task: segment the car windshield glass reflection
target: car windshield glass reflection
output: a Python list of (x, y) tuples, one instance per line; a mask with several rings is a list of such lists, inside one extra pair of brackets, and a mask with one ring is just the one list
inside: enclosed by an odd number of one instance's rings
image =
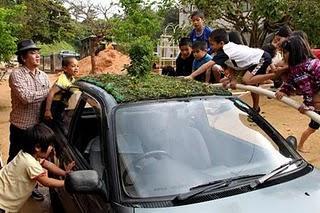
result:
[(276, 144), (258, 125), (248, 118), (247, 112), (232, 100), (221, 98), (215, 98), (206, 100), (176, 101), (138, 105), (130, 105), (117, 109), (115, 114), (118, 155), (122, 186), (127, 195), (133, 197), (153, 197), (173, 195), (189, 192), (192, 187), (212, 181), (246, 175), (264, 174), (280, 165), (292, 160), (279, 152), (279, 148)]

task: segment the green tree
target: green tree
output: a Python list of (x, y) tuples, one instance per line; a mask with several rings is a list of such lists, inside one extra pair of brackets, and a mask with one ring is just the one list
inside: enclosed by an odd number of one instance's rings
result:
[(19, 6), (15, 6), (10, 8), (2, 7), (0, 9), (0, 61), (9, 61), (16, 49), (16, 42), (18, 39), (15, 35), (20, 31), (22, 27), (19, 23), (20, 14), (23, 14), (24, 11), (24, 7)]
[(295, 29), (302, 30), (307, 34), (310, 42), (313, 46), (320, 47), (320, 7), (319, 0), (306, 0), (302, 2), (304, 3), (300, 3), (294, 8), (292, 18), (292, 22)]
[(136, 39), (140, 37), (145, 36), (149, 37), (152, 41), (156, 41), (157, 38), (161, 29), (162, 18), (157, 14), (157, 12), (152, 9), (152, 5), (146, 4), (139, 1), (134, 2), (127, 0), (120, 2), (123, 7), (125, 12), (124, 16), (115, 18), (112, 20), (113, 26), (112, 32), (116, 40), (116, 41), (124, 43), (130, 43)]
[[(288, 24), (292, 26), (303, 27), (303, 23), (308, 22), (307, 27), (306, 26), (302, 29), (311, 29), (310, 26), (315, 26), (318, 33), (320, 28), (319, 20), (311, 19), (312, 15), (320, 13), (318, 4), (318, 0), (309, 0), (305, 1), (295, 0), (274, 0), (270, 1), (260, 0), (235, 0), (231, 1), (227, 0), (220, 0), (215, 3), (209, 0), (180, 0), (184, 4), (191, 4), (196, 5), (199, 9), (204, 11), (206, 18), (212, 20), (218, 20), (222, 23), (224, 23), (224, 27), (236, 29), (243, 35), (246, 33), (250, 33), (250, 38), (249, 45), (251, 46), (258, 47), (262, 45), (267, 34), (276, 30), (280, 26), (284, 24)], [(218, 26), (218, 22), (212, 22), (217, 26)], [(315, 12), (313, 13), (309, 13), (310, 10)]]
[(70, 16), (67, 10), (63, 5), (61, 1), (57, 0), (35, 0), (31, 1), (23, 0), (18, 3), (25, 5), (27, 12), (24, 17), (23, 22), (24, 29), (19, 36), (21, 38), (31, 38), (36, 41), (43, 43), (52, 43), (56, 41), (67, 40), (73, 38), (74, 35)]
[(141, 77), (143, 77), (150, 73), (153, 56), (153, 46), (152, 42), (149, 37), (142, 36), (132, 42), (129, 48), (129, 55), (131, 59), (131, 63), (128, 69), (128, 73), (132, 76)]

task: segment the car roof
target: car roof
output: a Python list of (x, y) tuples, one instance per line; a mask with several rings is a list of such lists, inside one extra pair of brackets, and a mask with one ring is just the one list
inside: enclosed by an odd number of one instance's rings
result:
[(103, 74), (101, 75), (87, 76), (80, 79), (79, 81), (83, 81), (98, 86), (113, 96), (117, 103), (124, 103), (141, 101), (152, 100), (175, 98), (216, 95), (221, 96), (231, 96), (232, 94), (227, 90), (210, 86), (197, 81), (154, 74), (150, 74), (144, 77), (134, 77), (127, 75), (123, 75)]

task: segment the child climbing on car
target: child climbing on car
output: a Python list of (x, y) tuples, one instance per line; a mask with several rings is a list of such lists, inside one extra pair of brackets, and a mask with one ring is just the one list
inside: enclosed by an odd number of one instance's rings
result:
[(54, 119), (59, 120), (63, 111), (68, 105), (68, 101), (73, 92), (71, 88), (72, 84), (76, 81), (75, 80), (74, 76), (79, 72), (79, 68), (77, 59), (75, 57), (72, 56), (63, 58), (62, 63), (63, 73), (59, 76), (57, 80), (51, 88), (47, 97), (46, 102), (44, 117), (46, 120), (50, 120), (54, 118)]
[(12, 161), (11, 161), (0, 170), (0, 212), (18, 212), (23, 205), (31, 195), (31, 193), (38, 182), (44, 186), (49, 187), (64, 187), (64, 180), (61, 180), (48, 177), (46, 172), (43, 168), (56, 175), (65, 176), (74, 167), (75, 163), (72, 162), (66, 166), (65, 170), (61, 169), (54, 164), (44, 159), (52, 149), (51, 145), (55, 143), (55, 136), (52, 130), (44, 124), (38, 124), (26, 130), (24, 138), (22, 150), (16, 155)]
[[(245, 71), (242, 81), (246, 84), (252, 85), (256, 85), (272, 78), (275, 76), (275, 73), (266, 73), (266, 69), (271, 63), (271, 57), (269, 53), (261, 49), (255, 48), (251, 48), (247, 46), (243, 45), (239, 45), (229, 41), (229, 37), (227, 32), (223, 29), (215, 29), (210, 35), (209, 39), (211, 46), (216, 53), (213, 57), (212, 60), (203, 65), (198, 69), (190, 75), (185, 78), (192, 79), (201, 74), (207, 71), (207, 70), (215, 65), (219, 65), (225, 69), (228, 69), (229, 77), (220, 80), (225, 84), (231, 83), (234, 86), (236, 82), (234, 72), (235, 71)], [(259, 102), (259, 95), (252, 92), (253, 108), (258, 112), (260, 111)]]
[[(192, 51), (194, 56), (194, 60), (192, 66), (192, 72), (193, 72), (199, 68), (202, 65), (206, 63), (211, 60), (212, 60), (212, 56), (210, 56), (207, 52), (207, 45), (205, 41), (195, 41), (192, 46)], [(206, 73), (204, 75), (204, 73), (200, 75), (195, 77), (196, 80), (204, 82), (209, 82), (209, 79)]]
[[(308, 43), (300, 36), (291, 36), (290, 38), (282, 43), (282, 46), (284, 54), (284, 58), (285, 62), (289, 65), (289, 69), (287, 79), (276, 93), (276, 98), (280, 99), (286, 95), (290, 95), (298, 93), (303, 95), (304, 103), (299, 107), (299, 111), (303, 113), (308, 110), (312, 110), (320, 114), (320, 60), (313, 57), (310, 53), (311, 52)], [(310, 135), (316, 131), (320, 126), (317, 122), (311, 120), (307, 129), (303, 133), (301, 137), (300, 141), (298, 145), (298, 150), (303, 151), (303, 147), (304, 143)]]

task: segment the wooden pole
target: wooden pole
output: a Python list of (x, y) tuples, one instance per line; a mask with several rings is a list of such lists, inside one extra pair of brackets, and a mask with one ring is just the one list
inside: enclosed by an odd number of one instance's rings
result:
[[(240, 84), (236, 84), (236, 89), (244, 90), (252, 92), (257, 94), (266, 96), (277, 100), (275, 96), (275, 92), (270, 91), (266, 89), (264, 89), (260, 87), (246, 85)], [(280, 101), (297, 110), (301, 105), (301, 103), (299, 103), (288, 97), (285, 96), (281, 98), (283, 99), (278, 100)], [(320, 124), (320, 115), (313, 111), (306, 111), (304, 114), (311, 118), (313, 120)], [(222, 83), (218, 83), (216, 84), (211, 84), (210, 86), (223, 88)], [(228, 85), (227, 88), (230, 88)]]

